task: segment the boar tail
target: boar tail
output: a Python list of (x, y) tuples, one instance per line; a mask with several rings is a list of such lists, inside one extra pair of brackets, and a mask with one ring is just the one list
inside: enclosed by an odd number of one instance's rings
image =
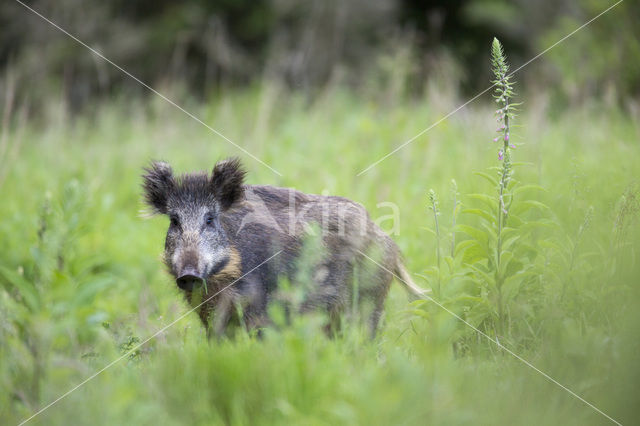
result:
[(396, 263), (395, 273), (398, 280), (403, 286), (407, 292), (417, 298), (429, 298), (431, 291), (430, 289), (424, 289), (420, 287), (412, 280), (411, 275), (406, 269), (403, 264), (399, 257)]

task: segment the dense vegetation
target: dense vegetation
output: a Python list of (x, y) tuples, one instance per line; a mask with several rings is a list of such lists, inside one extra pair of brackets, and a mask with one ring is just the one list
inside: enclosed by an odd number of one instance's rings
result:
[[(485, 95), (374, 166), (369, 166), (462, 104), (459, 94), (490, 79), (487, 34), (503, 35), (521, 63), (603, 10), (599, 2), (452, 1), (422, 6), (413, 1), (329, 2), (310, 7), (294, 1), (222, 2), (115, 2), (87, 8), (77, 0), (43, 0), (29, 3), (161, 91), (280, 173), (274, 172), (139, 85), (56, 32), (17, 3), (0, 5), (0, 91), (2, 104), (0, 146), (0, 423), (15, 424), (46, 408), (30, 422), (42, 424), (284, 424), (538, 424), (631, 423), (640, 413), (640, 314), (634, 305), (640, 294), (640, 177), (638, 110), (638, 5), (624, 1), (609, 17), (571, 39), (572, 47), (550, 51), (519, 95), (494, 44), (495, 100)], [(398, 285), (391, 290), (380, 335), (370, 342), (359, 326), (347, 326), (337, 338), (327, 338), (316, 315), (301, 317), (288, 326), (279, 321), (259, 339), (241, 330), (231, 339), (208, 342), (196, 316), (192, 314), (159, 260), (168, 219), (143, 217), (139, 174), (151, 159), (168, 159), (177, 170), (210, 169), (216, 160), (239, 154), (250, 171), (248, 182), (293, 187), (306, 192), (338, 194), (363, 203), (376, 219), (398, 212), (396, 222), (382, 221), (399, 245), (418, 284), (432, 289), (432, 300), (409, 301)]]
[[(279, 86), (265, 85), (201, 105), (191, 104), (188, 109), (282, 173), (282, 177), (246, 156), (250, 183), (266, 183), (346, 196), (365, 204), (375, 218), (389, 213), (379, 202), (391, 201), (400, 208), (399, 232), (394, 236), (421, 285), (434, 289), (435, 302), (409, 302), (397, 285), (392, 291), (380, 337), (368, 343), (361, 329), (348, 327), (341, 338), (327, 339), (313, 316), (278, 331), (269, 329), (262, 340), (241, 333), (232, 339), (208, 344), (195, 314), (188, 315), (142, 346), (137, 345), (188, 310), (160, 261), (166, 218), (142, 219), (139, 174), (150, 158), (170, 159), (178, 170), (209, 169), (217, 159), (239, 153), (232, 146), (161, 100), (135, 102), (114, 100), (72, 120), (52, 103), (39, 123), (21, 121), (20, 112), (7, 116), (2, 131), (0, 284), (0, 416), (7, 425), (21, 421), (120, 356), (121, 360), (31, 421), (40, 424), (68, 424), (68, 420), (97, 424), (266, 423), (462, 423), (466, 424), (605, 423), (609, 420), (498, 347), (507, 347), (620, 422), (631, 422), (638, 414), (640, 318), (634, 304), (638, 297), (639, 257), (638, 124), (617, 110), (585, 107), (550, 116), (544, 99), (532, 98), (516, 122), (504, 201), (498, 205), (498, 189), (505, 172), (494, 139), (495, 107), (478, 103), (465, 109), (359, 177), (359, 172), (451, 110), (456, 99), (434, 88), (419, 101), (395, 100), (385, 106), (342, 89), (328, 89), (312, 103), (294, 94), (281, 96)], [(468, 326), (477, 327), (497, 344)]]

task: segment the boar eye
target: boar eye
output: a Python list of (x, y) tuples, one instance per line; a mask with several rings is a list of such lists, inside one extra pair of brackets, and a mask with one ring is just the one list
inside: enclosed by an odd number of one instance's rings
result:
[(171, 226), (177, 226), (179, 225), (179, 221), (177, 216), (172, 216), (174, 215), (170, 216), (170, 220)]
[(209, 215), (209, 216), (206, 217), (205, 222), (208, 226), (209, 225), (213, 224), (213, 217)]

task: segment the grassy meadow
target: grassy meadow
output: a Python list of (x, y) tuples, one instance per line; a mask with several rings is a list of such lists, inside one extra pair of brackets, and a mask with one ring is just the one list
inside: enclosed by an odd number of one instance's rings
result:
[[(499, 166), (494, 114), (489, 95), (463, 109), (365, 173), (359, 172), (451, 111), (460, 103), (455, 95), (431, 88), (420, 100), (407, 100), (382, 93), (364, 97), (339, 88), (329, 89), (313, 101), (268, 85), (227, 93), (204, 104), (177, 99), (188, 110), (281, 173), (277, 175), (161, 99), (133, 100), (121, 96), (73, 117), (53, 101), (39, 120), (24, 120), (17, 109), (2, 125), (0, 176), (0, 417), (2, 425), (19, 423), (120, 356), (127, 356), (34, 418), (28, 424), (350, 424), (612, 424), (609, 419), (518, 360), (432, 302), (410, 301), (397, 283), (392, 288), (379, 336), (370, 342), (358, 327), (347, 327), (339, 338), (327, 339), (314, 317), (297, 319), (291, 326), (266, 331), (262, 340), (243, 333), (221, 342), (208, 342), (196, 314), (189, 314), (136, 350), (127, 352), (189, 309), (160, 261), (168, 218), (143, 218), (140, 195), (141, 169), (152, 159), (168, 160), (177, 171), (210, 170), (217, 159), (239, 155), (249, 171), (248, 183), (294, 187), (304, 192), (337, 194), (365, 204), (374, 219), (392, 213), (385, 201), (397, 205), (400, 219), (394, 236), (418, 285), (432, 288), (437, 301), (622, 424), (633, 424), (640, 414), (640, 311), (635, 307), (640, 293), (640, 130), (637, 117), (598, 104), (565, 111), (551, 107), (543, 96), (526, 98), (513, 135), (514, 178), (521, 190), (513, 189), (513, 219), (503, 241), (504, 271), (494, 271), (496, 190), (494, 168)], [(438, 230), (428, 195), (430, 188), (437, 195)]]

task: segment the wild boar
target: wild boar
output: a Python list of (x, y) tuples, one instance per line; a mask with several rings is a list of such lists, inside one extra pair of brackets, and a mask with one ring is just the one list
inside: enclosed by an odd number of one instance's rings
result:
[[(328, 314), (332, 327), (339, 323), (340, 316), (356, 300), (358, 306), (368, 305), (367, 321), (371, 337), (375, 335), (388, 291), (394, 274), (412, 295), (421, 296), (425, 291), (415, 285), (402, 264), (398, 247), (371, 219), (362, 205), (342, 197), (306, 194), (296, 190), (265, 185), (245, 185), (244, 180), (246, 173), (238, 159), (234, 158), (216, 163), (211, 175), (201, 172), (175, 176), (168, 163), (153, 162), (143, 175), (144, 199), (154, 213), (167, 215), (170, 221), (165, 244), (164, 260), (177, 285), (192, 304), (197, 304), (193, 294), (198, 290), (204, 301), (198, 307), (200, 317), (208, 332), (222, 335), (232, 320), (239, 321), (251, 330), (269, 325), (268, 305), (274, 301), (280, 280), (286, 279), (293, 287), (303, 285), (308, 289), (298, 310), (302, 312), (320, 309)], [(314, 232), (320, 234), (322, 250), (317, 250), (308, 274), (300, 274), (300, 261), (306, 239)]]

